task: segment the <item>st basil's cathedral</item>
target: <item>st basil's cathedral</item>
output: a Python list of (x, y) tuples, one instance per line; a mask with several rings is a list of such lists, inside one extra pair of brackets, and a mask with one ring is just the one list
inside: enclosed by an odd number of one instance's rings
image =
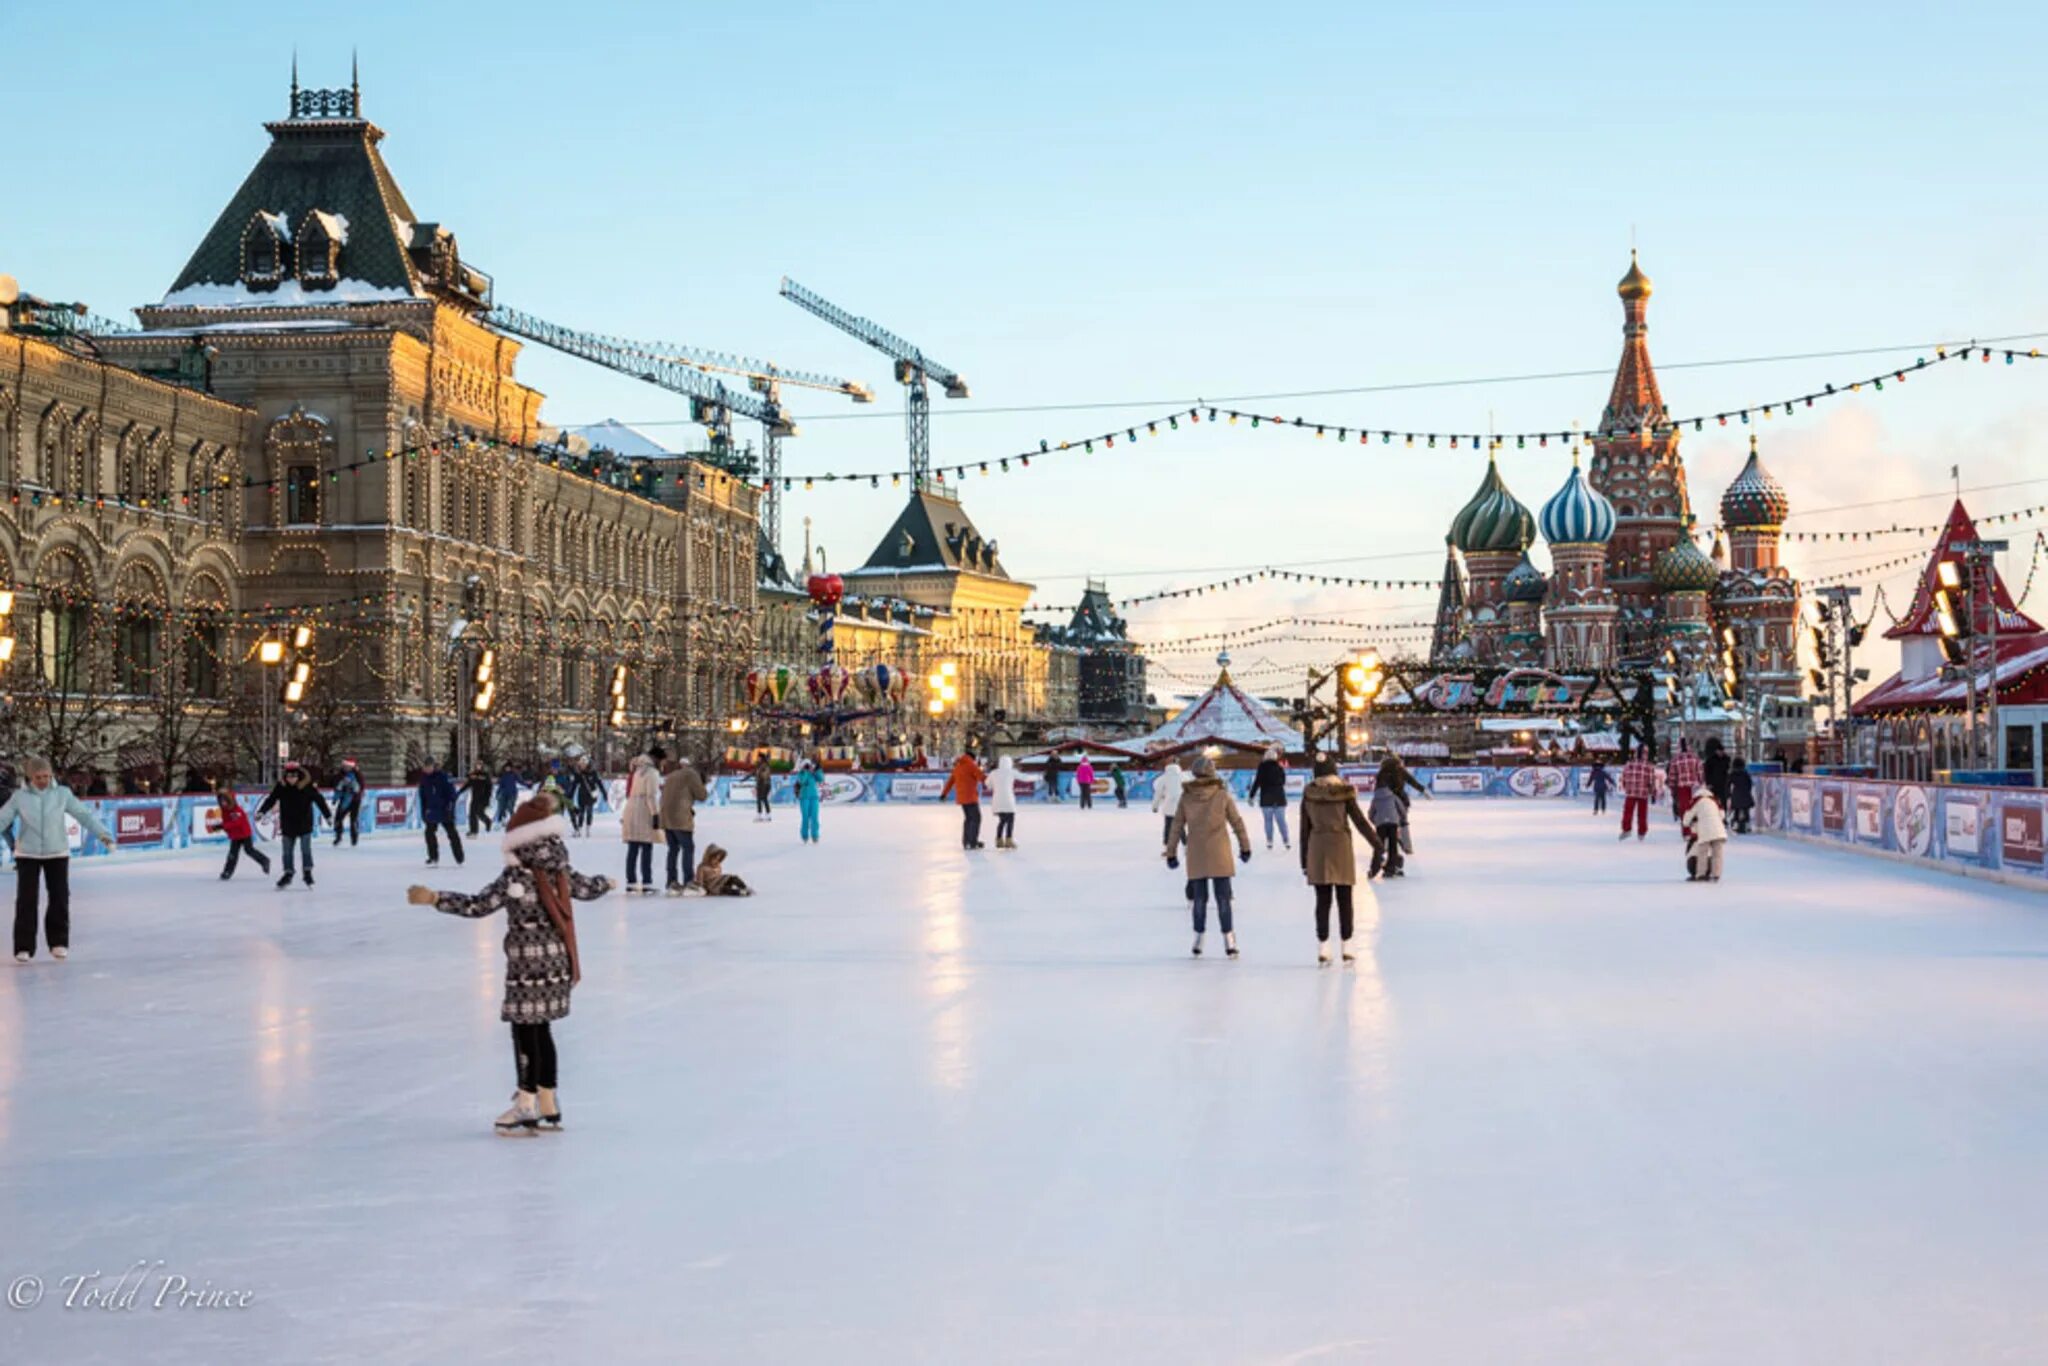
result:
[[(1493, 457), (1479, 487), (1452, 521), (1432, 666), (1540, 667), (1572, 675), (1612, 669), (1660, 669), (1672, 658), (1718, 676), (1705, 662), (1731, 645), (1741, 696), (1797, 698), (1804, 691), (1796, 652), (1800, 588), (1779, 561), (1779, 544), (1790, 501), (1758, 455), (1753, 437), (1748, 462), (1723, 493), (1712, 553), (1700, 548), (1680, 448), (1680, 431), (1662, 397), (1647, 345), (1647, 309), (1652, 283), (1634, 259), (1617, 288), (1624, 312), (1623, 351), (1598, 429), (1590, 435), (1590, 469), (1581, 469), (1576, 448), (1570, 473), (1535, 516), (1510, 491)], [(1549, 549), (1552, 569), (1546, 576), (1527, 555), (1539, 529)]]

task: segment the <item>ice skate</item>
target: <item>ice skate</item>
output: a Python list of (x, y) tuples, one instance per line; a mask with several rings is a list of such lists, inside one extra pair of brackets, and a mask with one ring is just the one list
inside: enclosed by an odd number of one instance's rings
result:
[(1239, 957), (1239, 950), (1234, 932), (1227, 932), (1224, 936), (1227, 957), (1234, 959)]
[(541, 1132), (560, 1132), (562, 1121), (561, 1112), (554, 1089), (544, 1087), (537, 1090), (537, 1112)]
[(275, 885), (279, 888), (283, 888), (288, 886), (294, 881), (294, 874), (291, 872), (287, 872), (279, 877)]
[(665, 894), (669, 897), (679, 897), (684, 895), (685, 890), (683, 884), (679, 883), (672, 883), (667, 886)]
[(27, 952), (17, 952), (15, 956), (15, 961), (20, 964), (28, 964), (31, 960), (31, 955)]
[(62, 946), (56, 946), (51, 949), (52, 957), (60, 961), (68, 958), (68, 947)]
[(532, 1137), (537, 1131), (539, 1118), (536, 1093), (520, 1090), (513, 1095), (513, 1105), (495, 1120), (495, 1128), (500, 1136), (513, 1137)]
[(308, 887), (314, 886), (314, 878), (312, 870), (308, 869), (305, 873), (303, 878), (304, 884)]
[(1197, 933), (1194, 938), (1191, 954), (1198, 957), (1202, 955), (1204, 934)]
[(1318, 959), (1319, 965), (1325, 967), (1329, 966), (1332, 960), (1331, 946), (1327, 940), (1321, 940), (1318, 946)]
[(1347, 965), (1352, 965), (1355, 961), (1351, 940), (1347, 938), (1341, 942), (1341, 959)]

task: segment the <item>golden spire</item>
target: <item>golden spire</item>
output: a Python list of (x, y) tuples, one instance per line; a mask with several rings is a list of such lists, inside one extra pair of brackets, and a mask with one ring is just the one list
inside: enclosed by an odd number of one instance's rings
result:
[(1648, 276), (1641, 271), (1637, 258), (1636, 252), (1632, 247), (1631, 256), (1631, 265), (1628, 272), (1618, 284), (1617, 291), (1622, 300), (1646, 299), (1651, 295), (1652, 285)]

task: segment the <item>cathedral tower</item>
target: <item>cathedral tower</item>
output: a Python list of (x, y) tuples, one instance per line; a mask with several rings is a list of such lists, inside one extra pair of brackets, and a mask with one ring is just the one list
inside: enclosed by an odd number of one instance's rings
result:
[(1587, 482), (1575, 454), (1572, 471), (1564, 485), (1544, 505), (1539, 522), (1553, 558), (1546, 615), (1550, 665), (1556, 670), (1601, 669), (1614, 663), (1615, 596), (1606, 584), (1607, 546), (1616, 528), (1616, 517), (1612, 504)]

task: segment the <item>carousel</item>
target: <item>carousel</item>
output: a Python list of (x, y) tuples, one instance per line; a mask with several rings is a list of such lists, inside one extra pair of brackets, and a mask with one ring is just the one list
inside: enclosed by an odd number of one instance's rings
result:
[[(750, 669), (741, 680), (749, 715), (732, 722), (737, 734), (762, 724), (779, 741), (800, 741), (825, 770), (910, 768), (918, 759), (912, 747), (899, 741), (860, 743), (850, 732), (859, 723), (899, 715), (911, 679), (902, 669), (882, 662), (849, 670), (837, 661), (834, 639), (836, 614), (845, 592), (843, 580), (836, 574), (811, 574), (805, 590), (819, 613), (819, 665), (808, 672), (786, 664)], [(726, 753), (727, 769), (749, 770), (765, 751), (775, 772), (791, 769), (800, 755), (790, 743), (733, 744)]]

